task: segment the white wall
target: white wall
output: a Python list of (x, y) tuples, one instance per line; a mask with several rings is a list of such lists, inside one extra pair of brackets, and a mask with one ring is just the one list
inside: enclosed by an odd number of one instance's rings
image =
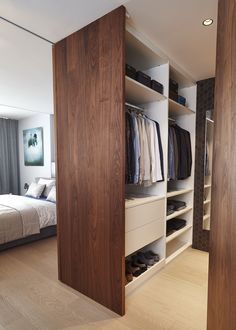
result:
[[(54, 147), (53, 135), (51, 133), (51, 116), (46, 114), (37, 114), (37, 115), (29, 117), (25, 119), (19, 120), (19, 152), (20, 174), (20, 187), (21, 195), (25, 194), (24, 186), (25, 182), (29, 184), (34, 181), (35, 177), (51, 177), (51, 163), (53, 155), (52, 154)], [(44, 145), (44, 166), (24, 166), (24, 155), (23, 134), (23, 130), (37, 127), (43, 127)]]
[(52, 46), (51, 44), (32, 35), (6, 22), (0, 20), (0, 104), (20, 109), (24, 108), (33, 111), (44, 113), (53, 113), (53, 81), (52, 58)]

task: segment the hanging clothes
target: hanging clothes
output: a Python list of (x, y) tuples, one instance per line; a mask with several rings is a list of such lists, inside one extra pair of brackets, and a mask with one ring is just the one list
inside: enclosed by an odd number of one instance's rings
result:
[(126, 111), (126, 184), (143, 184), (147, 186), (159, 181), (164, 181), (163, 151), (161, 139), (160, 128), (158, 123), (150, 119), (146, 116), (137, 112), (128, 110), (130, 111)]
[(168, 180), (183, 180), (191, 176), (192, 163), (192, 159), (191, 140), (190, 133), (179, 126), (175, 124), (169, 126), (168, 139)]

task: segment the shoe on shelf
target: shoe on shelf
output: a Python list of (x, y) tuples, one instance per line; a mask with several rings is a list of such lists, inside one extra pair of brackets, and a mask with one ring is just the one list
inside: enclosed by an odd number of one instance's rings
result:
[(146, 258), (151, 259), (149, 258), (153, 258), (155, 262), (158, 262), (160, 259), (159, 255), (150, 250), (144, 253)]
[(137, 254), (138, 258), (138, 262), (146, 265), (147, 266), (153, 266), (154, 264), (155, 263), (153, 258), (151, 258), (147, 259), (144, 254), (144, 253), (139, 251)]
[(146, 264), (142, 263), (139, 263), (138, 261), (138, 257), (137, 255), (133, 255), (132, 258), (132, 266), (135, 267), (139, 267), (142, 271), (143, 272), (147, 270), (147, 268)]
[(143, 271), (138, 267), (133, 267), (130, 261), (129, 261), (127, 262), (126, 263), (126, 273), (130, 273), (134, 276), (137, 277), (141, 275)]
[(133, 281), (133, 277), (132, 273), (126, 273), (126, 277), (125, 275), (126, 279), (126, 284), (127, 284), (132, 281)]

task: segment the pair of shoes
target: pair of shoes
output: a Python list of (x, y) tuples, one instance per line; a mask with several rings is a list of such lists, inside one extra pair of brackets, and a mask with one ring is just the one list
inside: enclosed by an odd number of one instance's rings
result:
[(138, 255), (133, 255), (131, 258), (132, 262), (132, 266), (137, 267), (139, 267), (142, 271), (143, 272), (147, 270), (147, 265), (145, 263), (141, 263), (139, 260)]
[(147, 266), (153, 266), (154, 264), (155, 263), (159, 261), (160, 259), (158, 254), (151, 252), (153, 251), (149, 251), (143, 252), (139, 251), (137, 254), (138, 260), (138, 262), (145, 264)]
[(133, 280), (133, 276), (136, 277), (140, 276), (143, 273), (143, 269), (142, 271), (141, 268), (132, 264), (132, 261), (127, 260), (126, 263), (126, 280), (129, 282)]

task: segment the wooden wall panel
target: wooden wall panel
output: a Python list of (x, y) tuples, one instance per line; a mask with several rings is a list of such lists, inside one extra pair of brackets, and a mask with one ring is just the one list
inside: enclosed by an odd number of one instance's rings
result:
[(57, 175), (59, 279), (70, 286), (114, 311), (122, 315), (124, 314), (124, 280), (125, 276), (124, 263), (125, 233), (124, 159), (125, 155), (124, 128), (124, 93), (125, 13), (125, 7), (120, 7), (112, 12), (59, 42), (54, 46), (54, 71), (57, 138)]
[(215, 125), (214, 138), (212, 207), (212, 217), (210, 237), (209, 289), (208, 306), (208, 330), (236, 330), (236, 0), (219, 0), (218, 19), (217, 65), (216, 71), (215, 110), (214, 115)]

